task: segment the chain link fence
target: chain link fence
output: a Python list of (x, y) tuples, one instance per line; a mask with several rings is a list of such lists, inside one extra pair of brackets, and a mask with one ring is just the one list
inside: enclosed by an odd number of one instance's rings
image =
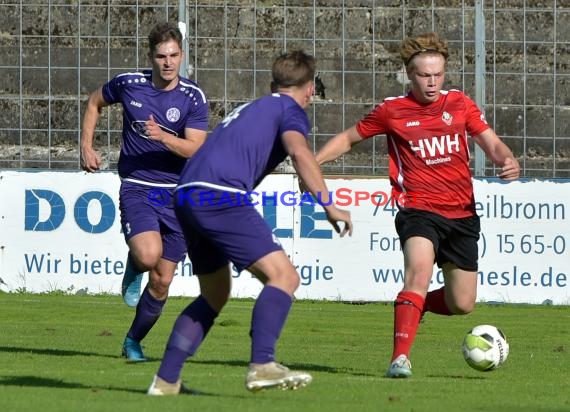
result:
[[(211, 107), (210, 127), (215, 126), (228, 111), (269, 91), (271, 62), (279, 52), (300, 47), (316, 56), (318, 65), (317, 96), (309, 111), (313, 124), (311, 143), (315, 151), (332, 135), (352, 125), (385, 97), (403, 94), (409, 86), (397, 51), (403, 37), (434, 29), (449, 41), (450, 51), (446, 88), (460, 88), (475, 99), (478, 84), (484, 80), (484, 109), (490, 123), (517, 155), (526, 177), (570, 177), (570, 0), (409, 0), (404, 2), (388, 0), (204, 0), (200, 1), (156, 0), (0, 0), (0, 48), (2, 52), (0, 84), (0, 168), (79, 169), (79, 141), (83, 106), (88, 94), (117, 73), (148, 67), (146, 37), (154, 22), (167, 19), (186, 23), (187, 38), (185, 72), (207, 92)], [(324, 172), (352, 175), (387, 175), (386, 139), (379, 137), (365, 141), (336, 163), (325, 165)], [(99, 123), (95, 143), (108, 169), (115, 170), (119, 152), (122, 119), (120, 107), (106, 108)], [(482, 5), (485, 54), (482, 59), (485, 77), (475, 75), (477, 67), (476, 7)], [(492, 164), (485, 161), (481, 175), (495, 175)]]

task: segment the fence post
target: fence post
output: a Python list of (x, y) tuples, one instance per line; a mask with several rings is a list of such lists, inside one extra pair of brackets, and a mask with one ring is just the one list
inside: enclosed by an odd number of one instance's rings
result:
[[(485, 19), (483, 10), (484, 4), (484, 0), (476, 0), (475, 3), (475, 101), (481, 110), (485, 113), (485, 88), (486, 84), (485, 79)], [(474, 167), (475, 171), (475, 176), (485, 176), (485, 154), (479, 146), (475, 145), (474, 157), (475, 163)]]
[(187, 40), (187, 23), (186, 8), (186, 4), (185, 0), (178, 0), (178, 27), (182, 34), (183, 38), (183, 59), (179, 69), (179, 76), (186, 77), (190, 78), (191, 76), (188, 72), (188, 65), (189, 43)]

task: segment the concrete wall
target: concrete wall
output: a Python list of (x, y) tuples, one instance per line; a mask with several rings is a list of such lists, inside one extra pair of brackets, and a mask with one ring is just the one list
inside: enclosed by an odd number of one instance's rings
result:
[[(403, 34), (414, 34), (434, 28), (450, 41), (451, 54), (446, 87), (461, 88), (474, 97), (474, 28), (473, 1), (451, 0), (436, 2), (433, 10), (431, 0), (412, 2), (416, 9), (396, 1), (371, 1), (348, 1), (343, 14), (340, 1), (288, 1), (285, 9), (282, 1), (258, 1), (255, 9), (249, 1), (229, 1), (226, 10), (217, 1), (200, 1), (189, 6), (189, 53), (194, 76), (211, 99), (211, 126), (215, 125), (232, 107), (268, 92), (269, 68), (273, 57), (285, 48), (301, 47), (316, 54), (324, 92), (309, 111), (316, 130), (312, 142), (316, 149), (331, 135), (351, 125), (384, 97), (401, 94), (406, 91), (397, 50)], [(77, 146), (82, 106), (89, 92), (118, 72), (146, 66), (146, 35), (154, 22), (167, 18), (178, 20), (177, 1), (93, 1), (79, 7), (74, 1), (51, 1), (47, 4), (26, 3), (22, 6), (4, 6), (0, 18), (0, 50), (4, 74), (0, 78), (0, 167), (49, 167), (78, 168)], [(544, 0), (526, 1), (526, 12), (519, 1), (505, 0), (486, 3), (487, 36), (487, 65), (486, 110), (489, 120), (524, 162), (527, 176), (551, 176), (570, 177), (570, 66), (570, 9), (552, 10), (553, 1)], [(377, 139), (361, 145), (337, 167), (331, 166), (330, 172), (386, 174), (385, 139)], [(120, 107), (115, 107), (103, 114), (97, 139), (110, 168), (114, 167), (120, 142)]]

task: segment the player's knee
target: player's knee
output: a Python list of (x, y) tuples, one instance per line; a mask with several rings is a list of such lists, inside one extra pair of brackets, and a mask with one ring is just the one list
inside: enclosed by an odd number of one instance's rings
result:
[(169, 287), (173, 279), (173, 275), (169, 273), (161, 273), (156, 270), (151, 270), (149, 274), (149, 285), (151, 289), (159, 295), (165, 295), (168, 293)]
[(419, 291), (423, 291), (423, 294), (427, 293), (430, 285), (431, 277), (431, 273), (427, 272), (410, 272), (406, 273), (404, 281), (404, 289), (407, 290)]
[(166, 298), (168, 295), (169, 288), (170, 284), (170, 282), (166, 282), (162, 281), (159, 277), (159, 279), (151, 279), (149, 282), (149, 287), (151, 291), (151, 294), (156, 298), (161, 300)]
[(467, 298), (463, 299), (460, 299), (460, 300), (453, 303), (449, 309), (451, 310), (453, 314), (458, 315), (464, 315), (470, 313), (474, 310), (475, 306), (475, 299), (471, 298)]
[(300, 278), (299, 274), (295, 272), (287, 276), (287, 283), (291, 292), (291, 293), (297, 290), (300, 285)]
[(151, 269), (156, 267), (159, 262), (161, 258), (161, 254), (150, 251), (144, 251), (146, 252), (137, 253), (134, 257), (138, 268), (142, 270), (147, 271)]
[(297, 289), (300, 285), (300, 276), (296, 271), (292, 270), (293, 271), (278, 274), (272, 276), (268, 276), (269, 282), (271, 284), (278, 287), (283, 290), (292, 295)]

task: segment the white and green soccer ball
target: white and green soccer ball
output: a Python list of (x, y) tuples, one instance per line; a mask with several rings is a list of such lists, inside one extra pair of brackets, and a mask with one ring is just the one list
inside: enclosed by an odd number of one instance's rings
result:
[(491, 325), (478, 325), (469, 331), (465, 337), (462, 344), (462, 350), (464, 358), (471, 367), (479, 371), (491, 371), (501, 366), (507, 359), (509, 352), (509, 345), (503, 332), (496, 327)]

